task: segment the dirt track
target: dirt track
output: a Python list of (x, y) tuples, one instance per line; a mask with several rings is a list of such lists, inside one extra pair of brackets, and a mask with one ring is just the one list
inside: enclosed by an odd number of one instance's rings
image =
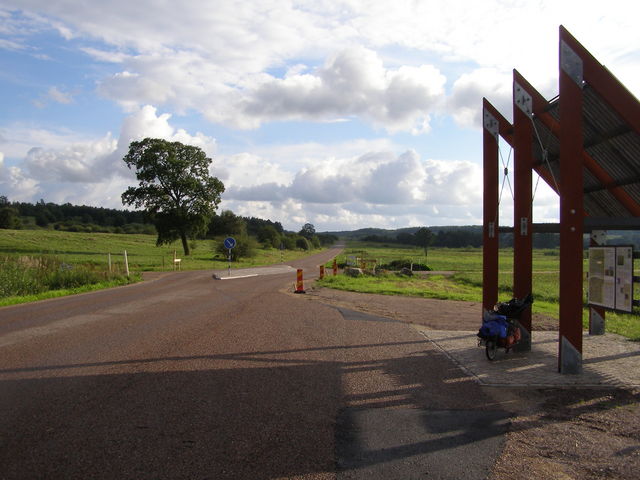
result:
[(467, 331), (479, 328), (482, 316), (481, 303), (394, 296), (371, 294), (365, 294), (321, 288), (312, 288), (307, 290), (307, 297), (311, 300), (317, 300), (323, 303), (399, 320), (405, 322), (419, 324), (436, 330), (456, 330)]

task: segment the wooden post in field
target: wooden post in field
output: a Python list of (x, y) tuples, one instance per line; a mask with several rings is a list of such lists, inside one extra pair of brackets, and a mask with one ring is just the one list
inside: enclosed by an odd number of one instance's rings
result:
[(125, 271), (128, 278), (130, 274), (129, 270), (128, 259), (126, 250), (124, 250), (124, 255)]
[(112, 262), (111, 255), (112, 254), (108, 253), (108, 269), (109, 273), (112, 273)]

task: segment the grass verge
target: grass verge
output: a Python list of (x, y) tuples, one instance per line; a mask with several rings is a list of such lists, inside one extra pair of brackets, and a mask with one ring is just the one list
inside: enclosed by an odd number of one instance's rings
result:
[(8, 306), (55, 298), (84, 293), (131, 284), (142, 280), (141, 276), (137, 274), (125, 281), (121, 280), (114, 280), (72, 288), (45, 291), (40, 293), (20, 296), (12, 296), (0, 298), (0, 307)]

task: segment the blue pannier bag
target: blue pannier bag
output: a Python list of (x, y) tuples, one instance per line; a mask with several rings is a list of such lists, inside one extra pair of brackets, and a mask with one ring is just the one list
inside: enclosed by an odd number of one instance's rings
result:
[(505, 316), (492, 312), (485, 311), (483, 318), (483, 324), (478, 333), (477, 336), (484, 339), (492, 337), (507, 338), (508, 323)]

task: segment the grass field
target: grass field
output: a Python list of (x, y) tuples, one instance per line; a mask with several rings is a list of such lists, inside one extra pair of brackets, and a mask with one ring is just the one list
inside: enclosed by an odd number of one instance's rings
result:
[[(216, 244), (213, 240), (198, 240), (192, 243), (192, 255), (186, 258), (182, 253), (182, 247), (180, 242), (159, 247), (155, 245), (156, 237), (151, 235), (142, 235), (99, 233), (92, 234), (86, 233), (62, 232), (47, 230), (0, 230), (0, 257), (33, 256), (54, 256), (69, 264), (88, 264), (108, 268), (108, 255), (111, 254), (113, 268), (122, 271), (124, 264), (124, 250), (127, 254), (130, 270), (135, 272), (173, 270), (173, 257), (176, 250), (177, 257), (182, 259), (180, 268), (189, 270), (202, 269), (222, 269), (228, 266), (227, 259), (215, 256), (214, 251)], [(257, 248), (257, 256), (232, 263), (232, 268), (240, 268), (281, 262), (281, 251), (273, 249), (265, 250)], [(284, 250), (283, 254), (284, 262), (305, 256), (306, 252)]]
[[(411, 277), (397, 275), (393, 273), (380, 276), (368, 276), (353, 278), (342, 275), (336, 277), (328, 276), (320, 283), (325, 286), (338, 289), (371, 293), (416, 296), (430, 298), (481, 302), (482, 298), (482, 250), (478, 248), (455, 249), (437, 248), (430, 249), (426, 258), (422, 249), (409, 247), (403, 248), (396, 245), (383, 246), (379, 244), (351, 243), (338, 260), (340, 262), (353, 261), (355, 257), (368, 259), (371, 266), (373, 259), (378, 264), (384, 264), (396, 259), (407, 259), (415, 263), (425, 263), (434, 271), (447, 273), (427, 276), (415, 275)], [(534, 297), (533, 312), (559, 318), (559, 252), (555, 250), (533, 250), (533, 293)], [(640, 317), (636, 315), (617, 314), (607, 311), (606, 320), (607, 331), (621, 334), (634, 340), (640, 341)], [(513, 249), (500, 250), (499, 301), (506, 301), (512, 297), (513, 285)], [(583, 310), (583, 325), (588, 328), (588, 309)], [(585, 259), (585, 273), (587, 270), (587, 260)], [(636, 299), (640, 293), (636, 287)], [(585, 280), (584, 292), (587, 291)]]
[[(226, 258), (217, 255), (214, 251), (217, 244), (214, 240), (201, 240), (192, 242), (192, 255), (188, 257), (183, 256), (181, 243), (159, 247), (155, 245), (156, 237), (151, 235), (61, 232), (50, 230), (0, 230), (0, 282), (8, 288), (0, 288), (0, 306), (71, 294), (124, 284), (140, 280), (140, 272), (173, 270), (174, 250), (181, 261), (180, 268), (184, 270), (225, 269), (229, 264)], [(285, 262), (305, 256), (309, 252), (257, 248), (256, 256), (231, 263), (231, 268), (241, 268)], [(124, 256), (125, 250), (131, 275), (126, 278)], [(88, 284), (78, 285), (80, 278), (88, 279)], [(52, 291), (48, 285), (55, 285)]]

